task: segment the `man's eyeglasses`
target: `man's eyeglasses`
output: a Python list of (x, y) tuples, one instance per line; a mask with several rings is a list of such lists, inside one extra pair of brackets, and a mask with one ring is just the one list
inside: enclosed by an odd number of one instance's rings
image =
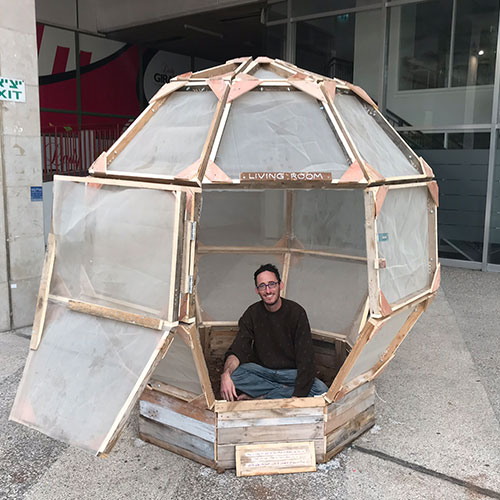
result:
[(268, 283), (262, 283), (256, 287), (260, 291), (265, 291), (267, 287), (271, 290), (274, 290), (279, 284), (280, 283), (276, 281), (272, 281)]

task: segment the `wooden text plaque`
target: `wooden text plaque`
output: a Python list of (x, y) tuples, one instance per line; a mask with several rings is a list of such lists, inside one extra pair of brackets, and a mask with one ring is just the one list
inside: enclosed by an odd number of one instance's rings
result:
[(240, 172), (240, 183), (257, 182), (278, 182), (282, 181), (301, 182), (332, 182), (332, 176), (331, 172)]
[(301, 472), (311, 472), (316, 471), (316, 462), (314, 442), (273, 443), (248, 445), (236, 445), (236, 472), (237, 476), (250, 476), (272, 474), (279, 474)]

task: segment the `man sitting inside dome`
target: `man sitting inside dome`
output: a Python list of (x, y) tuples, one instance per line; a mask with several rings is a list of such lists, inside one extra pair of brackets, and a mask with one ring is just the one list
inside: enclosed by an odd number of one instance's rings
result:
[(313, 396), (322, 394), (328, 390), (327, 386), (315, 376), (316, 370), (310, 325), (305, 310), (297, 303), (281, 297), (280, 293), (283, 288), (278, 269), (273, 264), (264, 264), (254, 274), (256, 292), (262, 300), (251, 305), (239, 320), (239, 329), (235, 339), (225, 356), (224, 370), (221, 377), (221, 396), (228, 401), (258, 398), (272, 399)]

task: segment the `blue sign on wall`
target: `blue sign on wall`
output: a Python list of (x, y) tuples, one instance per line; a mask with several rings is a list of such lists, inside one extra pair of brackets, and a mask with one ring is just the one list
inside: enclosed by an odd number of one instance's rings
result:
[(31, 195), (31, 201), (34, 202), (43, 201), (43, 195), (42, 186), (32, 186), (30, 187)]

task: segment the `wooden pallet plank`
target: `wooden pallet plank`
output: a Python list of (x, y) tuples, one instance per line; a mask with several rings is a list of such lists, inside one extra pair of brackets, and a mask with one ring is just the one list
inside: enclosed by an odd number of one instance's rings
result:
[(183, 401), (171, 396), (162, 393), (155, 390), (145, 390), (141, 397), (141, 401), (146, 401), (171, 410), (175, 412), (193, 419), (215, 426), (215, 413), (205, 409), (197, 407), (188, 402)]
[(315, 407), (313, 408), (280, 408), (257, 410), (238, 411), (218, 413), (217, 416), (218, 422), (228, 420), (251, 419), (274, 418), (279, 418), (305, 416), (322, 416), (324, 411), (323, 407)]
[(330, 403), (327, 407), (327, 418), (330, 418), (334, 416), (338, 415), (347, 409), (351, 407), (364, 398), (368, 395), (375, 394), (375, 385), (373, 384), (367, 383), (355, 389), (349, 393), (337, 402)]
[(164, 321), (161, 319), (149, 317), (121, 310), (81, 301), (69, 299), (67, 303), (67, 307), (72, 310), (78, 312), (104, 318), (123, 322), (157, 330), (162, 330), (164, 326)]
[(149, 389), (161, 392), (161, 393), (166, 394), (185, 401), (190, 402), (200, 395), (187, 391), (165, 383), (159, 380), (154, 379), (150, 379), (148, 386)]
[(361, 413), (355, 418), (350, 420), (341, 427), (336, 429), (326, 436), (327, 446), (327, 453), (341, 445), (348, 441), (352, 441), (354, 435), (357, 435), (362, 428), (366, 430), (367, 426), (372, 426), (375, 420), (374, 407), (373, 405)]
[(343, 412), (328, 419), (325, 425), (325, 434), (329, 434), (356, 417), (356, 416), (364, 411), (368, 408), (374, 405), (375, 401), (375, 393), (367, 395), (353, 406), (347, 409)]
[(279, 418), (274, 417), (266, 418), (254, 418), (230, 420), (219, 420), (216, 426), (220, 429), (233, 428), (258, 427), (265, 426), (281, 426), (303, 424), (314, 424), (323, 422), (323, 414), (313, 416), (307, 415), (303, 416), (289, 417), (290, 416)]
[(218, 439), (218, 443), (223, 444), (231, 444), (265, 442), (287, 441), (310, 440), (321, 438), (324, 434), (324, 422), (311, 424), (300, 424), (276, 426), (245, 427), (235, 428), (217, 428)]
[(195, 436), (210, 442), (215, 442), (216, 431), (215, 430), (215, 425), (211, 425), (176, 412), (168, 408), (141, 399), (140, 404), (140, 415), (156, 422), (166, 425)]
[(142, 417), (140, 417), (139, 424), (139, 432), (142, 439), (149, 440), (148, 437), (152, 437), (161, 442), (187, 451), (204, 458), (211, 460), (215, 460), (215, 449), (214, 444), (192, 435), (173, 428)]
[(325, 460), (327, 461), (337, 454), (343, 449), (348, 446), (355, 440), (373, 426), (375, 422), (375, 417), (373, 414), (372, 417), (365, 422), (360, 428), (351, 434), (343, 441), (338, 444), (327, 452), (325, 456)]
[(275, 399), (271, 399), (240, 401), (226, 402), (228, 401), (216, 401), (214, 408), (216, 412), (239, 411), (262, 409), (285, 408), (324, 407), (326, 404), (325, 399), (321, 396), (314, 396), (316, 397), (299, 398)]

